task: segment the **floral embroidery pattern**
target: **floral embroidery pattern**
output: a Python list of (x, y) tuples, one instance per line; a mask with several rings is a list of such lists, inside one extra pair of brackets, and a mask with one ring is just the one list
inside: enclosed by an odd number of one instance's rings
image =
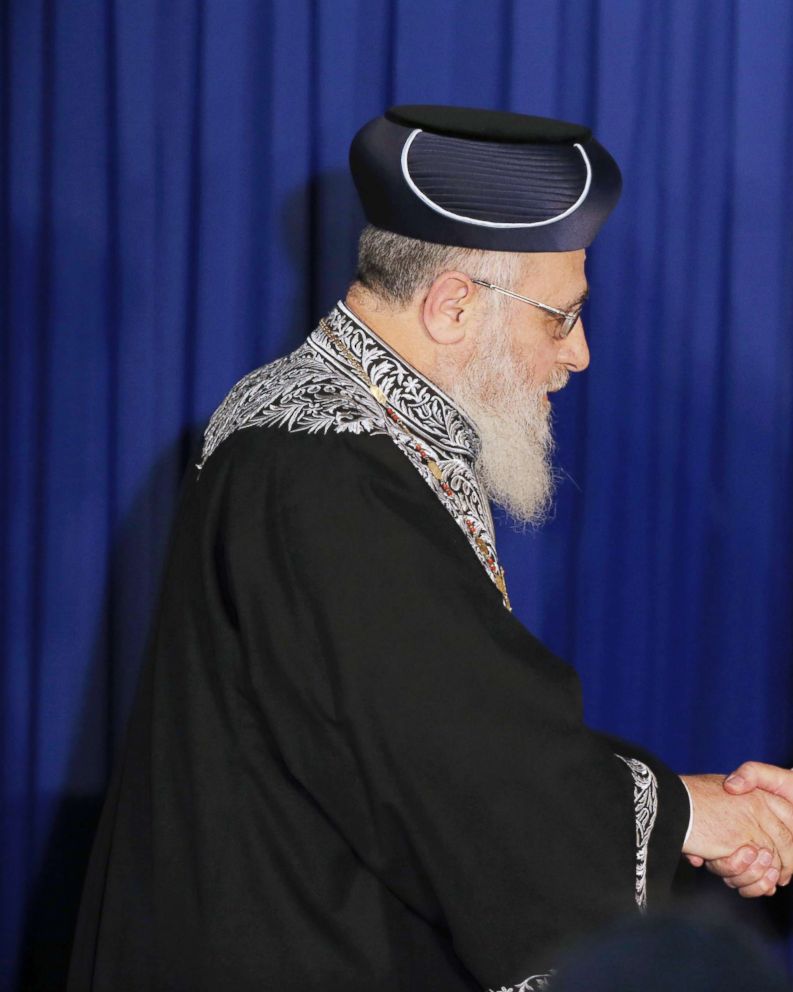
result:
[(630, 769), (634, 780), (634, 801), (636, 832), (636, 864), (635, 897), (640, 910), (645, 913), (647, 906), (647, 864), (649, 841), (656, 819), (658, 806), (657, 785), (656, 776), (647, 765), (635, 758), (627, 758), (619, 754), (615, 755), (626, 763)]
[(205, 433), (200, 469), (220, 443), (238, 429), (267, 425), (285, 428), (290, 431), (372, 433), (385, 433), (380, 424), (382, 412), (378, 404), (370, 394), (350, 396), (350, 379), (327, 365), (305, 342), (293, 352), (244, 376), (232, 389), (211, 418)]
[[(371, 330), (360, 323), (340, 301), (326, 318), (331, 327), (337, 332), (355, 357), (360, 361), (370, 379), (384, 392), (412, 432), (432, 443), (442, 446), (448, 453), (470, 458), (475, 457), (479, 442), (474, 426), (457, 406), (441, 390), (408, 364)], [(348, 364), (337, 353), (322, 331), (318, 327), (310, 335), (308, 340), (327, 362), (343, 370), (349, 369)], [(358, 382), (366, 388), (354, 371), (350, 370)]]

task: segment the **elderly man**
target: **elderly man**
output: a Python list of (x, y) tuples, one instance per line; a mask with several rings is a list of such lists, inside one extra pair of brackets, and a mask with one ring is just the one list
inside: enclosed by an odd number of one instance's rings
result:
[(547, 514), (552, 495), (550, 397), (590, 360), (579, 311), (587, 294), (584, 254), (620, 194), (620, 170), (585, 127), (522, 115), (439, 107), (397, 107), (363, 127), (353, 142), (350, 165), (370, 223), (361, 236), (357, 279), (296, 351), (249, 374), (234, 387), (207, 427), (201, 461), (186, 478), (149, 655), (143, 668), (122, 758), (114, 772), (89, 867), (73, 953), (69, 990), (318, 990), (404, 992), (545, 988), (563, 944), (606, 921), (663, 901), (682, 853), (723, 875), (746, 895), (760, 895), (789, 880), (793, 866), (793, 809), (774, 780), (748, 780), (730, 795), (720, 775), (680, 777), (639, 747), (593, 732), (583, 722), (578, 677), (513, 617), (488, 501), (535, 525)]

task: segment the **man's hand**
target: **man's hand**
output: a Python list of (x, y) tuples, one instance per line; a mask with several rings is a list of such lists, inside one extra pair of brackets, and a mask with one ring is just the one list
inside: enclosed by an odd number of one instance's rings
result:
[[(697, 867), (705, 863), (708, 870), (723, 878), (726, 885), (737, 890), (742, 897), (754, 897), (762, 895), (773, 895), (777, 885), (788, 885), (791, 875), (790, 868), (785, 869), (775, 858), (772, 847), (758, 847), (754, 845), (743, 845), (728, 856), (708, 859), (689, 853), (685, 853), (691, 864)], [(787, 770), (755, 762), (747, 762), (722, 782), (724, 791), (732, 795), (744, 795), (756, 789), (761, 789), (777, 797), (773, 802), (784, 800), (793, 803), (793, 773)], [(777, 804), (773, 809), (789, 829), (793, 829), (793, 823), (790, 818), (791, 810)], [(685, 777), (686, 783), (690, 785), (689, 778)]]
[(748, 845), (740, 848), (727, 858), (714, 859), (706, 862), (702, 859), (687, 855), (688, 862), (697, 867), (704, 864), (708, 870), (720, 877), (728, 887), (736, 889), (742, 897), (749, 898), (775, 894), (778, 883), (787, 885), (787, 881), (779, 883), (780, 873), (779, 869), (773, 866), (773, 853), (767, 849)]
[[(782, 791), (790, 785), (790, 794), (793, 799), (793, 781), (781, 783), (778, 773), (771, 784), (778, 792), (754, 791), (761, 781), (771, 782), (770, 773), (758, 770), (756, 763), (751, 763), (753, 775), (736, 784), (726, 785), (724, 777), (719, 775), (682, 776), (691, 793), (694, 809), (694, 821), (691, 834), (683, 852), (692, 864), (698, 865), (707, 862), (707, 867), (746, 897), (773, 894), (777, 884), (787, 884), (793, 872), (793, 805), (783, 798)], [(738, 805), (748, 799), (756, 800), (752, 806)]]

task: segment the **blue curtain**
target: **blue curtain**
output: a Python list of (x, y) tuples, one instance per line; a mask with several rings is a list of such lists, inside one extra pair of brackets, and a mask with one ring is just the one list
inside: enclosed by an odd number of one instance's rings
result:
[[(0, 298), (3, 340), (0, 754), (2, 793), (2, 988), (60, 989), (89, 845), (136, 683), (180, 477), (210, 413), (241, 374), (295, 346), (348, 286), (361, 217), (345, 162), (354, 130), (393, 102), (437, 102), (510, 109), (589, 123), (623, 168), (625, 195), (588, 257), (592, 296), (586, 316), (593, 363), (555, 402), (564, 479), (555, 520), (537, 535), (518, 534), (502, 523), (499, 536), (517, 615), (582, 673), (590, 721), (652, 747), (680, 771), (722, 771), (749, 757), (793, 765), (793, 335), (793, 7), (788, 0), (88, 0), (8, 0), (2, 5)], [(741, 906), (753, 921), (768, 917), (786, 934), (791, 904), (787, 894)]]

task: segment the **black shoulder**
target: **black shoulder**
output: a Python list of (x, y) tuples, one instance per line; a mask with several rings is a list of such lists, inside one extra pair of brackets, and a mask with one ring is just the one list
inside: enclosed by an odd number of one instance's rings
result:
[(377, 556), (386, 574), (407, 556), (422, 562), (425, 573), (437, 573), (437, 581), (449, 583), (449, 575), (477, 590), (503, 611), (500, 594), (486, 575), (463, 532), (411, 462), (387, 434), (291, 432), (270, 426), (241, 429), (226, 439), (208, 459), (195, 484), (208, 514), (219, 510), (225, 532), (268, 532), (303, 548), (311, 547), (313, 561), (327, 560), (327, 568), (346, 557)]
[(235, 431), (221, 443), (200, 469), (195, 467), (196, 482), (210, 486), (232, 473), (236, 480), (255, 486), (277, 485), (282, 496), (299, 501), (318, 493), (342, 495), (360, 487), (387, 482), (404, 490), (405, 494), (416, 493), (432, 504), (438, 502), (409, 461), (400, 451), (389, 436), (383, 433), (321, 432), (290, 431), (280, 427), (257, 425)]

